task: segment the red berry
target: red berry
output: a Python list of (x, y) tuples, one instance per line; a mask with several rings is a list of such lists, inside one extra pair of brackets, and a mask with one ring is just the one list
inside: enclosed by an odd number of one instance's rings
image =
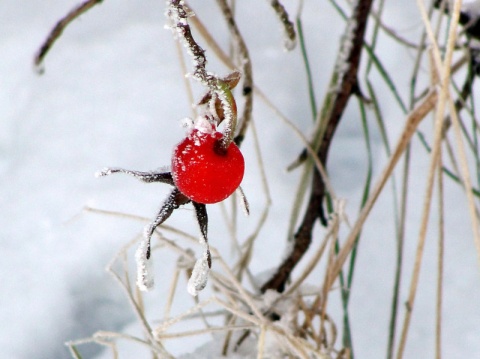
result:
[(230, 196), (238, 187), (243, 179), (244, 171), (244, 159), (238, 147), (232, 142), (226, 150), (220, 148), (220, 141), (224, 136), (219, 132), (207, 133), (203, 133), (195, 129), (192, 133), (175, 147), (172, 158), (172, 173), (175, 185), (185, 195), (192, 200), (199, 203), (208, 204), (220, 202)]

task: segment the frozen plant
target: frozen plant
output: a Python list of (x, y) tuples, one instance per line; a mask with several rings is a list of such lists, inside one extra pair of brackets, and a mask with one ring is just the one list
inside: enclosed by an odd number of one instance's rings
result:
[[(145, 228), (144, 236), (136, 253), (137, 269), (137, 284), (140, 290), (148, 290), (152, 288), (154, 281), (150, 271), (151, 239), (156, 228), (169, 218), (173, 211), (183, 205), (192, 202), (201, 233), (201, 241), (204, 247), (203, 257), (196, 262), (188, 288), (189, 293), (196, 295), (206, 286), (211, 260), (207, 234), (208, 220), (206, 205), (222, 201), (231, 195), (239, 186), (243, 178), (244, 170), (244, 159), (238, 147), (233, 141), (236, 124), (236, 105), (231, 90), (239, 81), (240, 75), (237, 71), (222, 79), (206, 71), (206, 60), (203, 49), (194, 41), (187, 19), (194, 14), (184, 6), (183, 1), (175, 0), (168, 2), (167, 15), (171, 22), (171, 26), (175, 35), (186, 47), (193, 60), (194, 71), (192, 77), (207, 87), (208, 91), (199, 104), (206, 105), (205, 114), (200, 116), (193, 123), (193, 128), (187, 128), (187, 136), (174, 148), (171, 164), (171, 171), (145, 172), (135, 171), (118, 168), (105, 168), (96, 175), (103, 177), (115, 173), (123, 173), (131, 175), (144, 182), (162, 182), (174, 187), (160, 209), (152, 223)], [(221, 121), (225, 122), (223, 132), (216, 130)]]

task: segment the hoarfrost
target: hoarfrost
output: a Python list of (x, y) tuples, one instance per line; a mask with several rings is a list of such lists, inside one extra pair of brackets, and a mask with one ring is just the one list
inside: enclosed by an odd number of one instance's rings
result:
[(210, 271), (209, 264), (209, 259), (210, 253), (209, 255), (208, 247), (206, 247), (203, 253), (202, 258), (198, 259), (195, 264), (193, 269), (192, 274), (189, 280), (187, 289), (189, 293), (193, 296), (197, 296), (199, 292), (205, 288), (207, 283), (209, 271)]
[(284, 296), (280, 293), (274, 290), (268, 289), (262, 297), (262, 307), (266, 310), (273, 310), (281, 316), (280, 324), (283, 324), (285, 329), (292, 330), (293, 326), (298, 310), (296, 302), (295, 296)]
[(207, 117), (203, 116), (199, 116), (194, 122), (194, 128), (198, 130), (199, 132), (209, 134), (215, 132), (215, 127)]
[(282, 294), (274, 290), (268, 289), (263, 296), (263, 302), (267, 309), (273, 306), (277, 300), (281, 298)]
[(101, 170), (94, 173), (94, 176), (97, 178), (107, 176), (111, 174), (112, 173), (111, 168), (106, 167)]
[(142, 291), (148, 291), (152, 289), (154, 285), (153, 270), (152, 260), (147, 258), (147, 253), (149, 249), (149, 245), (150, 239), (146, 236), (144, 236), (136, 252), (135, 257), (137, 264), (137, 284), (138, 288)]
[[(286, 51), (290, 51), (294, 49), (296, 45), (296, 34), (294, 24), (289, 20), (289, 16), (283, 5), (277, 0), (271, 0), (270, 2), (272, 7), (276, 13), (282, 25), (283, 30), (284, 42), (284, 48)], [(299, 7), (303, 6), (300, 3)]]
[(187, 117), (188, 118), (185, 118), (180, 121), (181, 125), (181, 127), (186, 129), (187, 131), (187, 135), (194, 127), (194, 122), (191, 118)]
[(287, 51), (291, 51), (296, 47), (296, 43), (297, 43), (296, 39), (291, 39), (288, 35), (284, 35), (284, 49)]
[(350, 64), (348, 61), (353, 45), (353, 41), (357, 27), (357, 22), (354, 18), (350, 18), (347, 25), (346, 31), (342, 37), (341, 46), (335, 66), (337, 74), (337, 81), (334, 85), (333, 91), (338, 92), (344, 76), (347, 71), (349, 70)]
[(294, 333), (296, 325), (296, 321), (298, 316), (298, 309), (296, 301), (294, 297), (286, 297), (276, 308), (280, 307), (281, 314), (281, 318), (279, 323), (281, 327), (283, 327), (287, 332)]
[(219, 87), (216, 92), (217, 95), (222, 105), (222, 108), (224, 112), (225, 129), (224, 130), (225, 133), (231, 133), (234, 129), (236, 125), (235, 116), (230, 105), (230, 101), (229, 97), (225, 91), (224, 91)]

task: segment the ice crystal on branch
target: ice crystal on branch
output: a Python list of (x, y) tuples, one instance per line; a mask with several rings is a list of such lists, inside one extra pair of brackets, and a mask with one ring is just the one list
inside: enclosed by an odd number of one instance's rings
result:
[(135, 258), (137, 263), (137, 284), (138, 288), (142, 291), (147, 291), (152, 289), (154, 285), (152, 262), (148, 257), (149, 257), (150, 246), (149, 245), (150, 239), (146, 236), (144, 236), (135, 254)]
[(290, 20), (287, 12), (282, 4), (277, 0), (270, 0), (270, 4), (276, 13), (283, 26), (284, 30), (284, 46), (285, 50), (290, 51), (294, 49), (296, 45), (296, 34), (294, 24)]
[(348, 71), (351, 64), (349, 60), (353, 46), (353, 42), (357, 28), (357, 22), (355, 18), (349, 18), (346, 29), (344, 35), (342, 36), (341, 47), (337, 59), (336, 64), (337, 80), (334, 89), (337, 93), (340, 90), (341, 84), (345, 75)]
[(189, 278), (187, 290), (193, 296), (197, 296), (200, 291), (204, 289), (207, 283), (209, 273), (210, 269), (209, 262), (210, 264), (210, 253), (207, 246), (206, 246), (203, 253), (202, 257), (197, 260), (192, 271), (190, 279)]
[[(236, 105), (230, 90), (229, 84), (206, 70), (207, 61), (204, 50), (194, 39), (187, 19), (195, 14), (187, 8), (182, 0), (172, 0), (167, 2), (168, 6), (166, 15), (171, 22), (171, 28), (186, 49), (188, 54), (192, 57), (193, 68), (192, 78), (209, 88), (210, 96), (210, 101), (213, 107), (217, 98), (220, 102), (225, 122), (224, 137), (222, 144), (223, 148), (227, 148), (233, 140), (236, 124)], [(213, 116), (216, 113), (212, 112)]]
[(213, 74), (207, 72), (205, 67), (207, 62), (205, 55), (205, 51), (197, 44), (192, 35), (188, 22), (188, 18), (195, 15), (192, 11), (187, 8), (182, 0), (167, 1), (168, 7), (166, 15), (170, 20), (172, 22), (171, 27), (175, 34), (176, 34), (187, 50), (188, 54), (192, 57), (192, 61), (194, 66), (192, 77), (206, 86), (213, 89), (215, 86), (215, 78)]

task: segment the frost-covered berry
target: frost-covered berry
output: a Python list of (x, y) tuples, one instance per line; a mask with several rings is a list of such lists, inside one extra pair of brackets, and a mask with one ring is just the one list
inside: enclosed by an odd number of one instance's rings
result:
[(193, 201), (205, 204), (217, 203), (229, 197), (238, 187), (243, 179), (244, 171), (244, 159), (238, 147), (232, 142), (225, 151), (221, 146), (221, 141), (223, 134), (215, 131), (210, 133), (205, 133), (195, 129), (186, 138), (175, 147), (172, 158), (172, 172), (174, 183), (181, 192)]

